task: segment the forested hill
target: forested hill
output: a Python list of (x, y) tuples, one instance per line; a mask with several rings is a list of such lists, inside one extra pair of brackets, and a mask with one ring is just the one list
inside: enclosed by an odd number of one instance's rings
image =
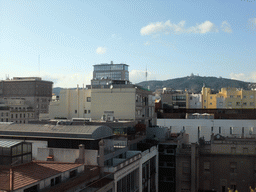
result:
[(198, 93), (202, 90), (202, 87), (205, 83), (205, 87), (208, 87), (216, 91), (217, 91), (224, 87), (229, 87), (242, 88), (246, 90), (256, 87), (256, 84), (254, 83), (247, 82), (230, 79), (224, 78), (218, 77), (220, 78), (214, 77), (207, 77), (195, 76), (191, 75), (186, 77), (172, 79), (161, 81), (156, 80), (152, 81), (146, 81), (138, 83), (136, 84), (146, 88), (149, 86), (151, 91), (155, 91), (156, 89), (160, 89), (164, 87), (173, 88), (171, 89), (179, 90), (183, 90), (187, 89), (191, 91), (191, 92)]
[[(214, 77), (207, 77), (195, 76), (191, 75), (186, 77), (172, 79), (161, 81), (156, 80), (152, 81), (146, 81), (138, 83), (137, 84), (147, 89), (149, 85), (151, 91), (155, 91), (157, 89), (161, 89), (165, 87), (171, 88), (177, 90), (183, 90), (187, 89), (194, 93), (199, 93), (202, 89), (203, 84), (205, 84), (205, 87), (208, 87), (216, 91), (217, 91), (224, 87), (229, 87), (242, 88), (246, 90), (253, 88), (255, 89), (256, 87), (256, 83), (253, 83), (241, 81), (218, 77), (220, 78)], [(55, 87), (57, 88), (53, 88), (53, 93), (57, 95), (59, 95), (61, 89), (64, 89), (60, 87)], [(75, 89), (77, 88), (72, 88)]]

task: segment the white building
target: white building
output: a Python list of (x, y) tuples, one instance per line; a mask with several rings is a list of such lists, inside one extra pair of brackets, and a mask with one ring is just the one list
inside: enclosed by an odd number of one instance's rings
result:
[(188, 108), (192, 109), (201, 108), (202, 108), (202, 95), (200, 94), (192, 94), (194, 93), (188, 95), (189, 98), (188, 101)]
[(64, 118), (68, 119), (77, 118), (91, 118), (91, 89), (79, 88), (78, 86), (77, 89), (65, 89), (61, 90), (59, 100), (54, 100), (50, 103), (49, 110), (49, 114), (40, 116), (40, 119), (47, 119)]
[(240, 137), (248, 137), (255, 138), (256, 136), (256, 120), (229, 120), (209, 119), (158, 119), (157, 121), (157, 125), (160, 126), (169, 127), (173, 133), (178, 133), (176, 132), (184, 131), (189, 134), (189, 142), (192, 143), (198, 142), (199, 137), (204, 137), (205, 141), (210, 141), (211, 135), (212, 133), (221, 135), (226, 136), (235, 137), (233, 136)]

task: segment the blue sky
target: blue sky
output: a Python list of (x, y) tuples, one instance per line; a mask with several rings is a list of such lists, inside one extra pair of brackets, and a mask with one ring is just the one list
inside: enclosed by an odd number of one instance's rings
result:
[(137, 83), (145, 80), (145, 70), (147, 66), (149, 80), (163, 80), (187, 76), (193, 73), (202, 76), (219, 76), (247, 81), (256, 82), (256, 0), (233, 0), (226, 1), (220, 0), (212, 1), (198, 0), (170, 1), (159, 0), (155, 1), (131, 0), (124, 1), (118, 0), (103, 0), (99, 1), (79, 0), (68, 1), (64, 0), (14, 0), (1, 1), (0, 12), (0, 79), (5, 79), (7, 73), (10, 78), (18, 76), (40, 76), (44, 79), (54, 81), (54, 87), (74, 87), (78, 84), (90, 84), (94, 64), (115, 62), (113, 63), (125, 63), (129, 65), (130, 81)]

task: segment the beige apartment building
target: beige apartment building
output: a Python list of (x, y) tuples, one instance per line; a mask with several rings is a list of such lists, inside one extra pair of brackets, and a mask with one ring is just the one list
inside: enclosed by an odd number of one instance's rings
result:
[(92, 101), (91, 106), (91, 118), (95, 120), (99, 119), (106, 113), (112, 113), (115, 119), (122, 120), (126, 120), (138, 122), (148, 125), (155, 125), (156, 121), (156, 118), (154, 110), (154, 98), (152, 92), (141, 88), (135, 85), (129, 84), (127, 85), (123, 84), (115, 85), (105, 86), (105, 88), (93, 88), (91, 92)]
[(49, 114), (46, 116), (41, 116), (42, 118), (47, 119), (59, 119), (63, 118), (71, 120), (73, 118), (86, 118), (89, 120), (106, 120), (103, 116), (111, 116), (111, 119), (106, 119), (113, 122), (114, 120), (121, 121), (133, 121), (142, 123), (148, 126), (156, 124), (156, 116), (154, 110), (154, 98), (152, 92), (143, 89), (131, 84), (115, 84), (113, 85), (106, 85), (102, 87), (89, 89), (82, 88), (82, 89), (77, 88), (72, 90), (70, 89), (61, 90), (59, 100), (51, 101), (49, 108)]
[(50, 103), (49, 108), (49, 114), (44, 115), (44, 114), (40, 115), (40, 118), (47, 119), (59, 119), (64, 118), (68, 119), (77, 118), (91, 118), (91, 89), (79, 88), (78, 86), (77, 89), (65, 89), (61, 90), (60, 95), (58, 100), (54, 100)]
[(32, 121), (36, 120), (35, 114), (35, 110), (31, 107), (25, 99), (8, 98), (4, 98), (6, 99), (1, 100), (0, 109), (0, 122), (12, 122), (20, 124), (29, 123), (27, 122)]

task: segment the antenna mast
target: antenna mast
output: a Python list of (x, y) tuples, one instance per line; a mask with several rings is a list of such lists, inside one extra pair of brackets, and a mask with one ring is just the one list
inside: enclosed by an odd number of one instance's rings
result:
[(147, 81), (147, 74), (148, 76), (147, 69), (147, 64), (146, 66), (146, 74), (145, 72), (146, 79), (146, 83)]
[(38, 61), (39, 73), (39, 78), (40, 76), (40, 54), (38, 57)]

